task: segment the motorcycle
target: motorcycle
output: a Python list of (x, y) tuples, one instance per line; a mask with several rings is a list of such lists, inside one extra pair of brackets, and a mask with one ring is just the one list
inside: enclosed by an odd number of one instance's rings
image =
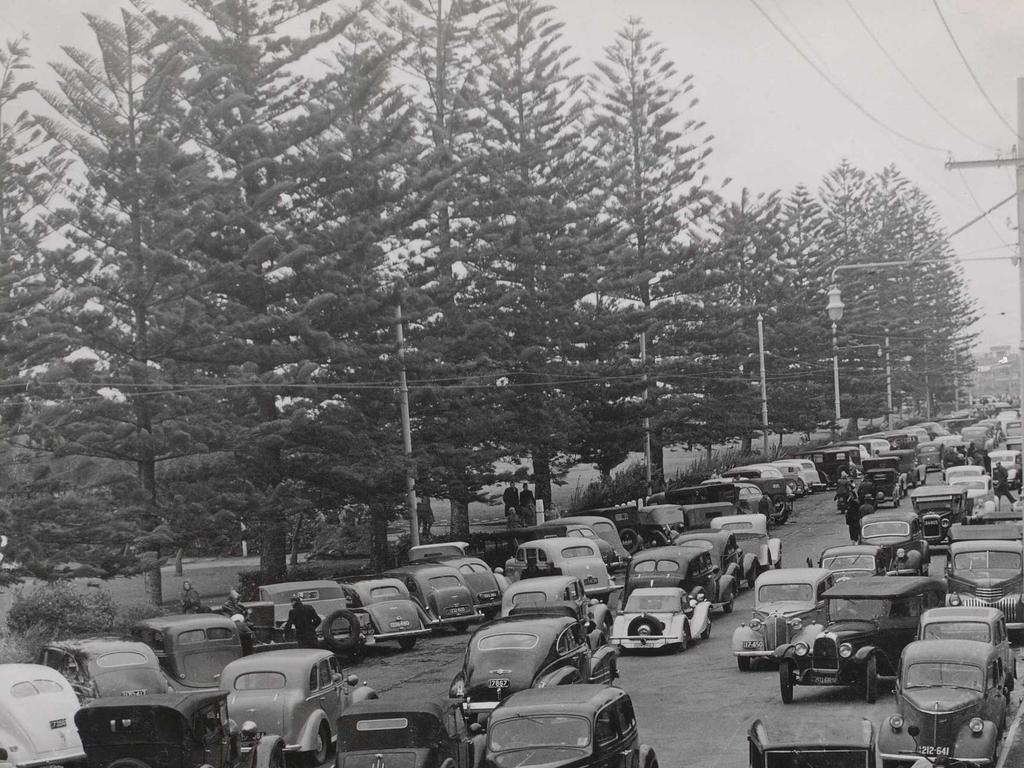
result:
[(836, 497), (836, 506), (838, 514), (845, 515), (849, 509), (851, 504), (855, 506), (858, 505), (857, 496), (851, 491), (849, 494)]

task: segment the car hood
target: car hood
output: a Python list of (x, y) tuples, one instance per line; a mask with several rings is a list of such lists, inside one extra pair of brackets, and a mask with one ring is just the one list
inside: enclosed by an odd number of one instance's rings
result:
[[(252, 691), (235, 691), (228, 696), (227, 703), (229, 716), (241, 727), (243, 723), (250, 720), (256, 723), (258, 731), (278, 734), (289, 744), (296, 743), (298, 734), (290, 732), (294, 729), (291, 719), (285, 717), (285, 711), (291, 707), (290, 698), (284, 690), (256, 690)], [(290, 726), (287, 733), (283, 730), (286, 725)]]
[(385, 633), (419, 629), (423, 628), (421, 617), (416, 605), (413, 601), (403, 599), (374, 603), (362, 609), (368, 613), (373, 621), (375, 630), (379, 633)]
[(789, 617), (793, 617), (812, 612), (816, 609), (816, 605), (798, 601), (782, 601), (771, 603), (758, 605), (753, 612), (755, 617), (762, 619), (774, 614)]
[(943, 687), (936, 687), (903, 689), (903, 696), (906, 702), (916, 710), (924, 714), (947, 713), (958, 712), (967, 707), (980, 704), (982, 697), (980, 692), (961, 688)]
[(864, 620), (851, 620), (831, 623), (825, 630), (828, 633), (836, 636), (838, 642), (850, 641), (861, 635), (867, 635), (877, 632), (877, 626), (875, 622)]
[(972, 570), (957, 571), (948, 578), (951, 586), (956, 583), (968, 584), (975, 588), (992, 588), (1021, 580), (1021, 574), (1011, 570)]
[(340, 768), (424, 768), (429, 765), (435, 765), (436, 761), (431, 760), (433, 750), (425, 748), (420, 749), (410, 748), (391, 748), (383, 750), (339, 751), (336, 765)]
[(865, 544), (888, 548), (891, 548), (910, 543), (905, 535), (894, 535), (892, 536), (879, 536), (863, 539), (861, 543)]

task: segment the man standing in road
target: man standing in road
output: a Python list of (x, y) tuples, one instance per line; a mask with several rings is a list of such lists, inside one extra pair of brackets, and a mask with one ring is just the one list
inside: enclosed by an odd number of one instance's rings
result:
[(996, 465), (992, 473), (996, 502), (1000, 510), (1001, 508), (1001, 501), (1004, 496), (1011, 502), (1011, 508), (1016, 501), (1010, 492), (1008, 472), (1000, 460)]
[(867, 500), (874, 504), (876, 491), (876, 488), (870, 477), (866, 476), (861, 482), (857, 489), (857, 498), (862, 503)]
[(527, 483), (523, 482), (522, 489), (519, 493), (519, 508), (524, 524), (531, 525), (535, 523), (536, 507), (536, 503), (534, 494), (529, 488)]
[(292, 607), (288, 615), (284, 628), (284, 632), (294, 628), (297, 641), (300, 647), (307, 648), (317, 648), (317, 642), (316, 630), (320, 626), (321, 620), (315, 609), (305, 604), (299, 596), (295, 594), (292, 598)]
[(510, 481), (502, 496), (505, 507), (505, 514), (509, 528), (518, 527), (518, 521), (517, 521), (520, 505), (520, 501), (519, 494), (513, 481)]

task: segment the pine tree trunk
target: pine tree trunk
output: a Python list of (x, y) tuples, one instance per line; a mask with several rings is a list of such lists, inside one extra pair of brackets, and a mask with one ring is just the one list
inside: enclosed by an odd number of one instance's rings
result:
[(160, 556), (158, 551), (145, 553), (146, 563), (146, 567), (144, 571), (144, 589), (147, 602), (152, 605), (157, 606), (162, 605), (162, 574), (160, 564)]
[(261, 583), (268, 584), (285, 581), (287, 577), (286, 558), (287, 554), (286, 539), (286, 527), (278, 512), (271, 511), (263, 517), (260, 534), (260, 573)]
[(174, 563), (175, 565), (174, 570), (175, 576), (179, 577), (183, 575), (183, 548), (179, 547), (176, 552)]
[(299, 539), (305, 515), (300, 513), (297, 518), (292, 532), (290, 550), (290, 565), (295, 567), (298, 563), (299, 545)]
[[(546, 449), (535, 449), (531, 451), (533, 471), (533, 479), (535, 486), (535, 496), (537, 500), (543, 502), (543, 508), (546, 516), (553, 516), (553, 512), (551, 492), (551, 480), (550, 457)], [(535, 521), (523, 521), (527, 525), (533, 525)]]
[(652, 492), (658, 492), (665, 488), (664, 452), (664, 447), (660, 440), (652, 439), (651, 448)]
[(748, 435), (742, 438), (741, 442), (741, 446), (740, 450), (742, 455), (749, 455), (752, 451), (752, 438)]

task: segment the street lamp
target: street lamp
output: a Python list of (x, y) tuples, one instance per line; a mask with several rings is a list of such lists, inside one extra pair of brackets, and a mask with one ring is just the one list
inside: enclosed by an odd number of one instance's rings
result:
[(832, 431), (832, 439), (835, 440), (841, 416), (840, 399), (838, 354), (837, 331), (837, 323), (842, 319), (845, 307), (841, 298), (841, 292), (838, 286), (834, 284), (828, 291), (828, 303), (826, 308), (828, 316), (832, 323), (833, 368), (834, 398), (834, 425)]

